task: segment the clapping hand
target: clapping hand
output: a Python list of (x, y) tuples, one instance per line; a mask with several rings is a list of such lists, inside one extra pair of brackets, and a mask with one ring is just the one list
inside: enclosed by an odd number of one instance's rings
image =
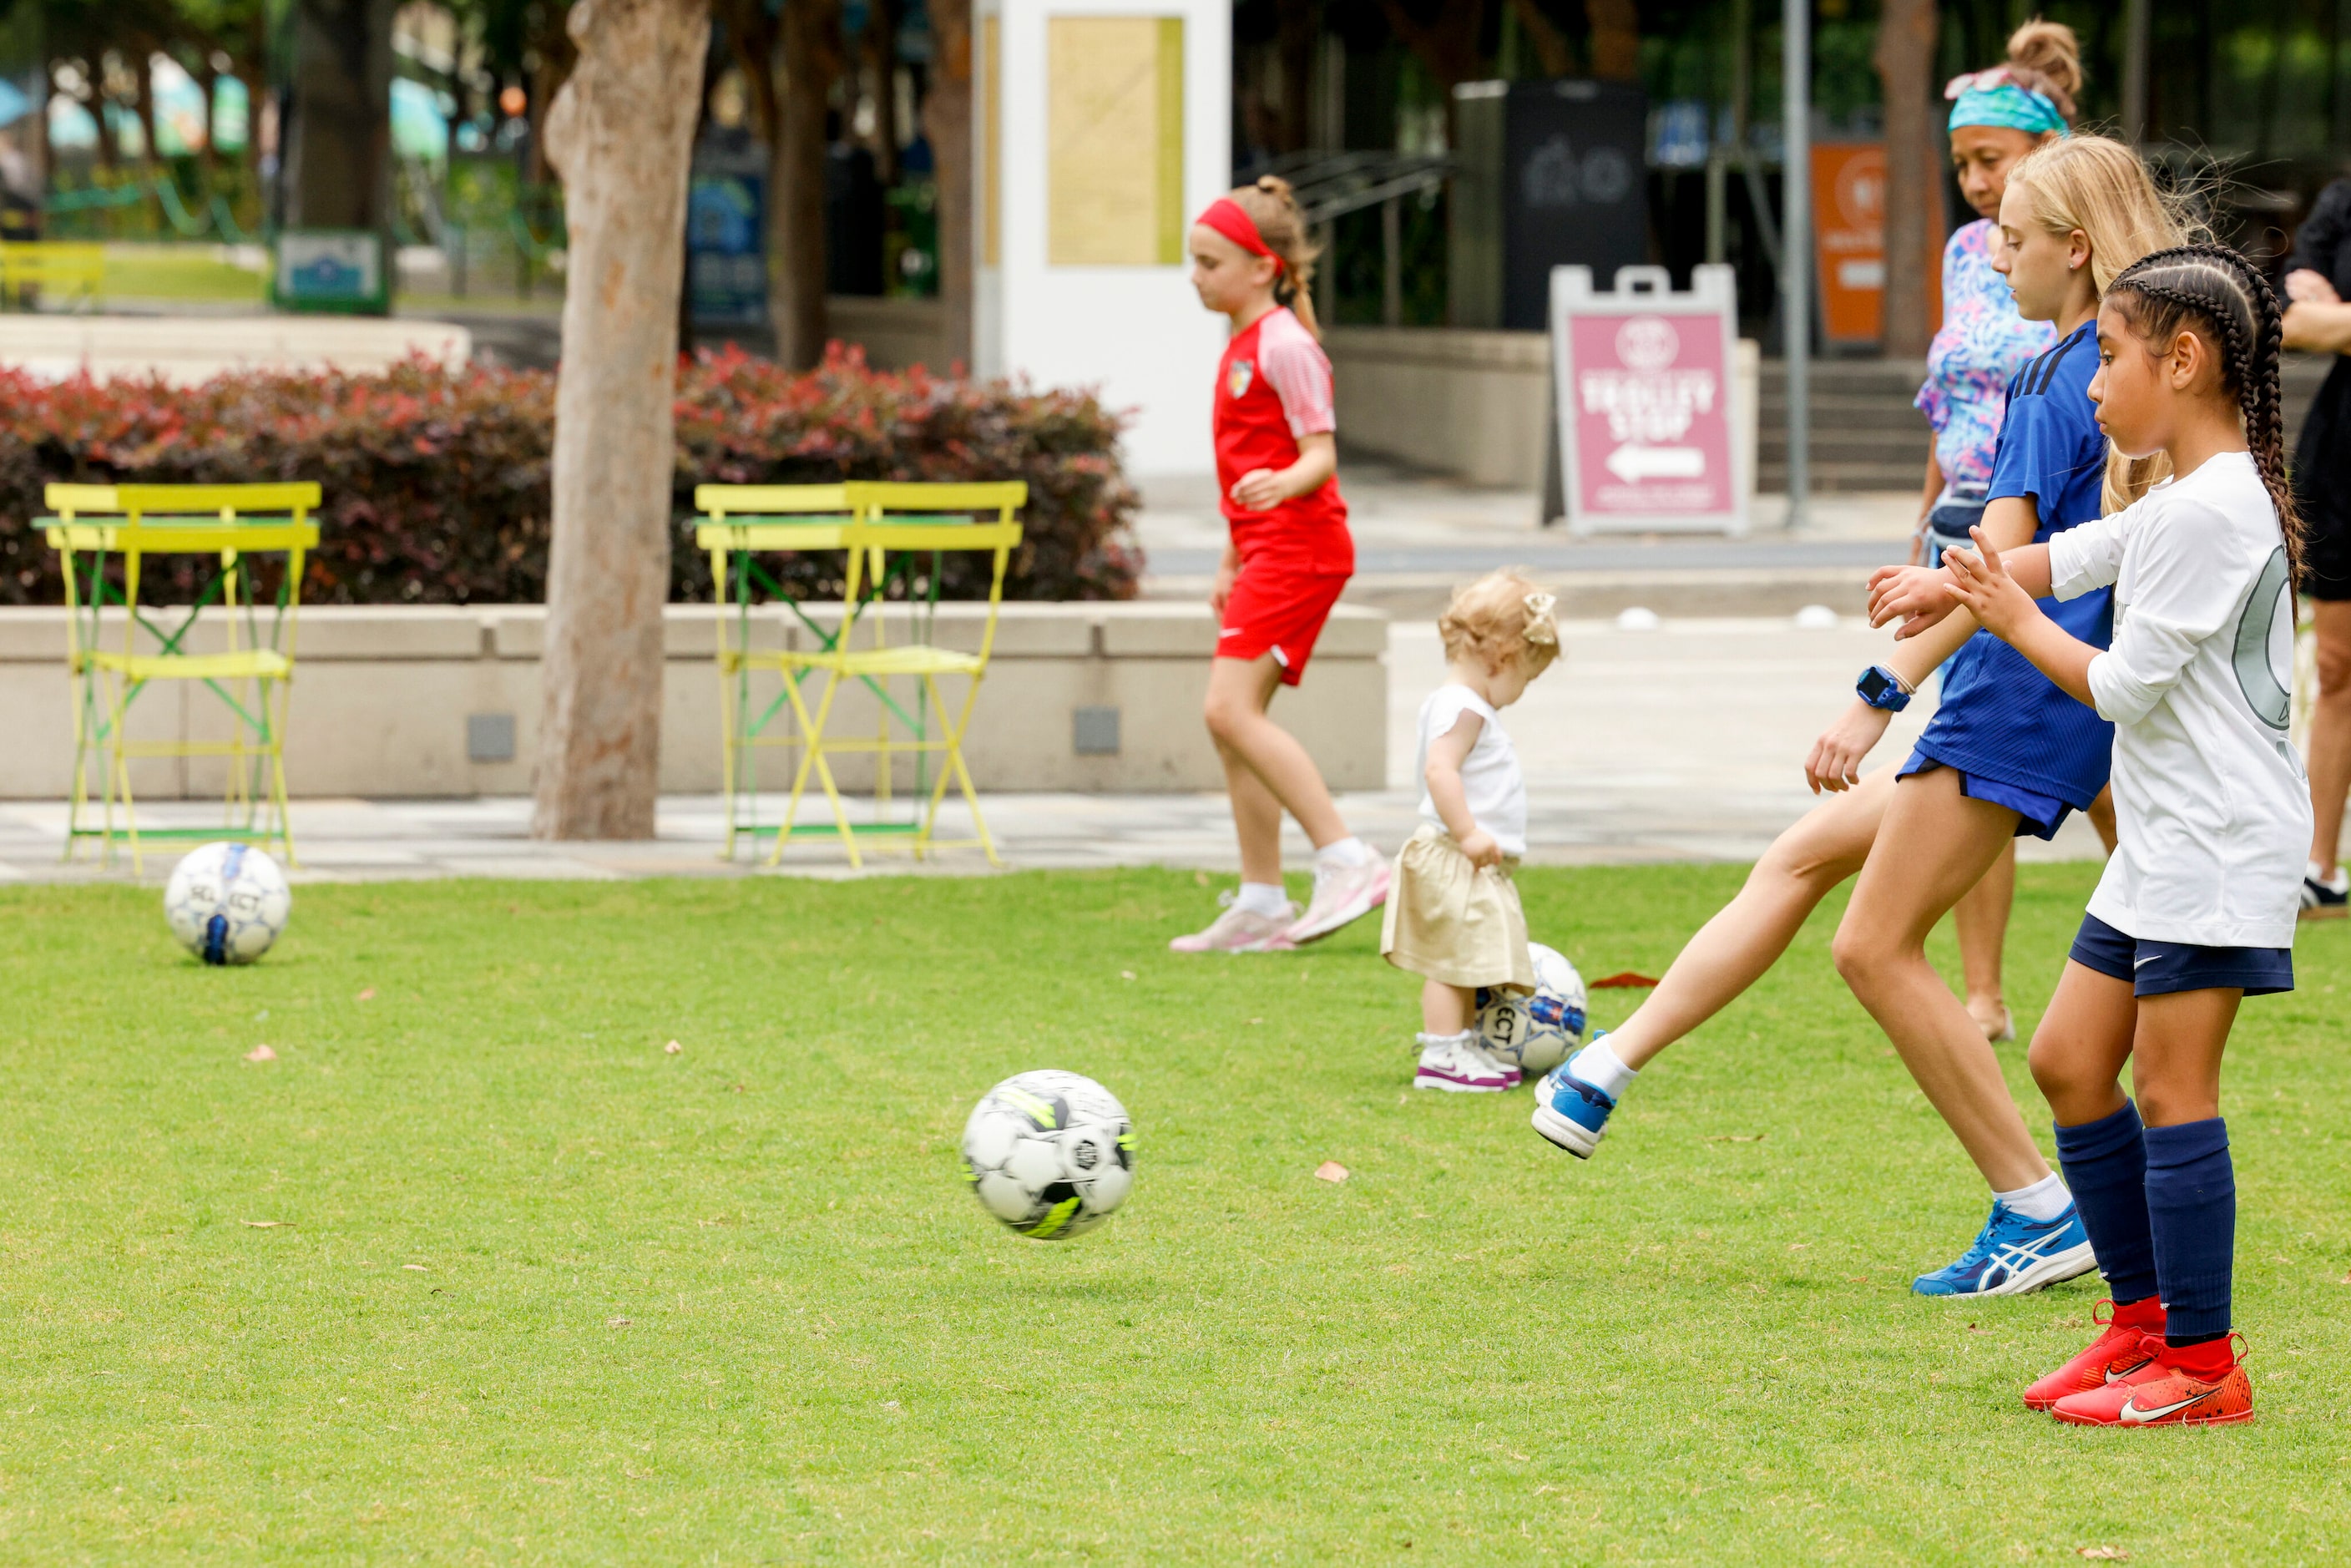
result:
[(1943, 558), (1949, 579), (1944, 590), (1953, 601), (1969, 609), (1981, 626), (2013, 644), (2020, 630), (2043, 617), (2036, 601), (2011, 576), (1980, 526), (1970, 529), (1977, 553), (1947, 549)]
[(1868, 615), (1872, 627), (1881, 627), (1898, 618), (1902, 622), (1894, 634), (1897, 641), (1916, 636), (1938, 623), (1958, 607), (1948, 588), (1949, 577), (1941, 570), (1921, 567), (1891, 565), (1879, 568), (1869, 579)]

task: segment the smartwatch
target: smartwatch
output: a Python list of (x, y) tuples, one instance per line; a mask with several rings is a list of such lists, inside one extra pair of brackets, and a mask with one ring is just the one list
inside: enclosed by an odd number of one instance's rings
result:
[(1891, 713), (1903, 711), (1910, 701), (1912, 693), (1894, 672), (1883, 665), (1873, 665), (1859, 677), (1855, 688), (1857, 694), (1868, 706)]

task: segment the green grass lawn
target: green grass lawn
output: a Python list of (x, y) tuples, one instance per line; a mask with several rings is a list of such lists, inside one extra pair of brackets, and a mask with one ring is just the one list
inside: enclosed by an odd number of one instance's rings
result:
[[(2085, 1341), (2095, 1281), (2011, 1301), (1933, 1304), (1906, 1293), (1912, 1273), (1949, 1260), (1983, 1218), (1983, 1187), (1827, 963), (1828, 911), (1756, 992), (1645, 1074), (1594, 1163), (1558, 1154), (1527, 1129), (1528, 1100), (1410, 1092), (1416, 983), (1382, 965), (1367, 924), (1304, 956), (1176, 960), (1163, 944), (1210, 909), (1193, 874), (1144, 872), (931, 881), (306, 885), (279, 949), (252, 970), (204, 971), (169, 942), (153, 889), (25, 887), (0, 892), (0, 1561), (816, 1562), (2066, 1562), (2114, 1546), (2140, 1564), (2331, 1559), (2351, 1528), (2346, 1061), (2337, 988), (2351, 986), (2351, 923), (2304, 933), (2299, 993), (2247, 1006), (2226, 1082), (2241, 1196), (2238, 1297), (2261, 1403), (2252, 1426), (2212, 1431), (2072, 1431), (2022, 1409), (2017, 1393)], [(1141, 1139), (1136, 1195), (1102, 1229), (1063, 1246), (1028, 1242), (989, 1221), (958, 1179), (955, 1146), (967, 1108), (993, 1081), (1040, 1065), (1089, 1072), (1123, 1096)], [(1736, 868), (1525, 872), (1531, 928), (1593, 974), (1659, 967), (1740, 880)], [(2094, 872), (2027, 867), (2010, 951), (2021, 1025), (2044, 1000)], [(2011, 1082), (2045, 1136), (2045, 1116), (2012, 1048)], [(1634, 993), (1600, 992), (1597, 1020), (1621, 1017)]]
[(267, 298), (268, 277), (217, 259), (213, 246), (196, 246), (177, 249), (149, 246), (108, 247), (100, 307), (108, 298), (152, 301), (183, 301), (210, 304), (247, 303), (259, 307)]

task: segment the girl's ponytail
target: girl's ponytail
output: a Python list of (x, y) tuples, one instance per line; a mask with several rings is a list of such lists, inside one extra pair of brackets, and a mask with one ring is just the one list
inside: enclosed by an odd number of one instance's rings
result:
[(2290, 583), (2302, 579), (2304, 530), (2288, 477), (2284, 447), (2281, 376), (2283, 309), (2263, 272), (2240, 253), (2224, 246), (2199, 243), (2150, 254), (2116, 278), (2108, 297), (2135, 332), (2152, 346), (2168, 342), (2183, 327), (2199, 329), (2220, 351), (2223, 385), (2237, 397), (2251, 456), (2276, 510), (2288, 562)]
[(1262, 175), (1253, 185), (1238, 188), (1229, 193), (1229, 199), (1246, 210), (1266, 246), (1283, 261), (1282, 270), (1275, 284), (1276, 301), (1289, 308), (1318, 340), (1321, 335), (1311, 299), (1311, 284), (1320, 250), (1308, 237), (1308, 225), (1289, 182), (1276, 175)]

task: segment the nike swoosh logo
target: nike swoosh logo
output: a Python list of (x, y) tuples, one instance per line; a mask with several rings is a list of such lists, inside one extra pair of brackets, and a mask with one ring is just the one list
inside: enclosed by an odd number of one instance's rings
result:
[(2142, 967), (2150, 962), (2154, 961), (2160, 955), (2155, 955), (2145, 957), (2136, 958), (2134, 965), (2134, 969)]
[(2109, 1368), (2105, 1375), (2105, 1381), (2109, 1384), (2121, 1381), (2147, 1365), (2153, 1358), (2148, 1357), (2122, 1368)]
[(2158, 1420), (2209, 1397), (2209, 1394), (2196, 1396), (2152, 1409), (2143, 1409), (2136, 1406), (2135, 1398), (2127, 1402), (2119, 1409), (2117, 1419), (2124, 1424), (2143, 1424)]

